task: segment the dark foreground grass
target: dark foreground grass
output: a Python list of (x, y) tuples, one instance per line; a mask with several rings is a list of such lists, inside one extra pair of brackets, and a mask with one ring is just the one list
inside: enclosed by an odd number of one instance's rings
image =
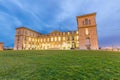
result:
[(0, 80), (120, 80), (120, 53), (118, 52), (114, 52), (96, 51), (2, 51), (4, 52), (0, 52)]

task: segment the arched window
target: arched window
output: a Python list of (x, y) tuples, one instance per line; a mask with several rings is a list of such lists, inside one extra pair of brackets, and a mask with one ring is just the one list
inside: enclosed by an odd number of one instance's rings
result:
[(86, 45), (90, 45), (90, 38), (88, 36), (86, 39)]
[(86, 45), (87, 49), (90, 49), (91, 44), (90, 43), (90, 38), (88, 36), (86, 39)]

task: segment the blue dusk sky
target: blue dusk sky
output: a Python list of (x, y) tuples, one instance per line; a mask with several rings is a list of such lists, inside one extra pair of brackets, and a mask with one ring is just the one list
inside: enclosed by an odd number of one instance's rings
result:
[(76, 30), (77, 28), (76, 16), (78, 16), (95, 12), (97, 13), (96, 19), (97, 21), (97, 27), (99, 43), (99, 46), (112, 46), (112, 45), (116, 46), (120, 46), (120, 0), (0, 0), (0, 42), (4, 42), (6, 47), (7, 46), (14, 47), (15, 32), (16, 28), (22, 26), (24, 26), (37, 31), (45, 34), (48, 33), (49, 33), (55, 30), (64, 31), (69, 31)]

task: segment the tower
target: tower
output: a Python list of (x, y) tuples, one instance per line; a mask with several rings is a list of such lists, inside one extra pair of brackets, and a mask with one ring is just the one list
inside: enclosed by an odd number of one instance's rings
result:
[(22, 27), (20, 28), (16, 28), (15, 43), (14, 44), (14, 50), (23, 50), (23, 45), (24, 33), (24, 28)]
[(0, 42), (0, 51), (4, 50), (4, 43), (2, 42)]
[(95, 50), (99, 49), (98, 48), (98, 39), (96, 25), (96, 13), (91, 13), (93, 14), (89, 14), (81, 16), (77, 16), (78, 29), (79, 35), (79, 48), (82, 50), (90, 49)]

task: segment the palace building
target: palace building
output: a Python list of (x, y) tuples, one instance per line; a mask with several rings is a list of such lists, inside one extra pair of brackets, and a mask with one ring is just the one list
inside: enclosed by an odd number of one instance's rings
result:
[(96, 13), (91, 13), (93, 14), (89, 14), (81, 16), (77, 16), (77, 20), (78, 28), (76, 31), (62, 32), (56, 30), (52, 32), (49, 34), (42, 34), (33, 30), (29, 29), (25, 27), (22, 27), (16, 28), (16, 34), (15, 41), (14, 50), (64, 50), (75, 49), (79, 49), (83, 50), (92, 49), (97, 50), (98, 48), (98, 39), (96, 25), (96, 21), (95, 16), (96, 18)]

